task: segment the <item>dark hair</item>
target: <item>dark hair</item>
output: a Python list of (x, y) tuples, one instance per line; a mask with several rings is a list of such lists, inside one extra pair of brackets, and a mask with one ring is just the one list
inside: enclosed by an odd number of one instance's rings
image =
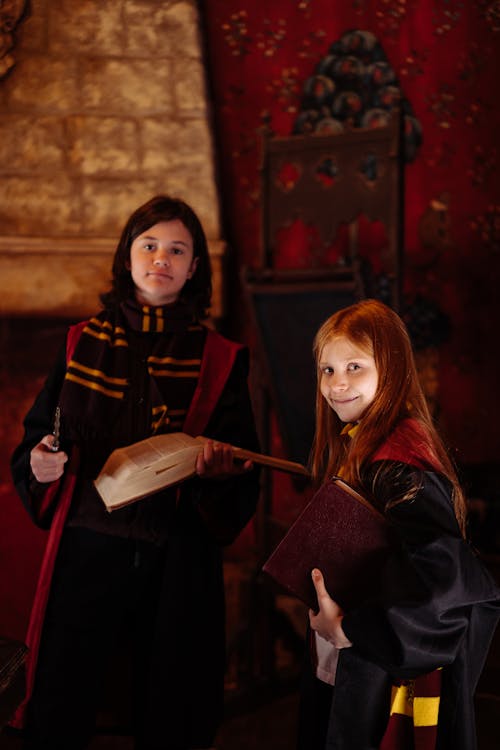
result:
[[(462, 529), (464, 528), (465, 502), (455, 471), (446, 449), (434, 426), (418, 376), (409, 334), (402, 319), (390, 308), (379, 300), (367, 299), (340, 310), (325, 321), (316, 334), (313, 348), (317, 369), (316, 414), (316, 430), (311, 456), (312, 472), (316, 482), (324, 481), (326, 477), (337, 474), (342, 466), (342, 476), (349, 482), (359, 487), (362, 483), (361, 478), (362, 471), (372, 456), (401, 420), (411, 417), (421, 424), (427, 437), (427, 448), (443, 468), (443, 473), (452, 483), (456, 514)], [(343, 424), (321, 394), (321, 374), (319, 366), (324, 346), (335, 337), (344, 337), (373, 354), (378, 375), (378, 384), (375, 398), (363, 415), (358, 432), (348, 443), (348, 455), (345, 441), (341, 441), (340, 434)]]
[(100, 299), (105, 308), (110, 308), (123, 301), (134, 297), (134, 285), (130, 271), (130, 254), (131, 246), (135, 238), (157, 223), (180, 220), (193, 237), (193, 257), (198, 259), (197, 267), (191, 278), (186, 281), (180, 296), (182, 301), (191, 305), (197, 318), (202, 319), (207, 317), (207, 311), (210, 306), (212, 292), (211, 267), (206, 237), (199, 219), (191, 207), (182, 200), (164, 195), (157, 195), (135, 210), (128, 220), (122, 232), (113, 260), (111, 289), (100, 295)]

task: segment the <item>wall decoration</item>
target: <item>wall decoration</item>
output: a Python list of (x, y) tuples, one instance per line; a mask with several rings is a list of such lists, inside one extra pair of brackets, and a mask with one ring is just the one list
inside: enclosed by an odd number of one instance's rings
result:
[(356, 29), (345, 33), (329, 47), (327, 55), (320, 60), (313, 75), (306, 79), (303, 89), (303, 96), (299, 115), (294, 123), (293, 132), (299, 134), (309, 132), (336, 133), (359, 127), (384, 127), (388, 122), (392, 111), (396, 106), (402, 109), (404, 120), (405, 148), (405, 159), (409, 162), (414, 161), (422, 139), (422, 129), (407, 98), (403, 95), (399, 81), (380, 42), (372, 32)]
[(11, 52), (14, 45), (14, 31), (22, 16), (25, 10), (26, 4), (26, 0), (0, 0), (0, 78), (6, 75), (10, 69), (14, 66), (15, 61)]
[[(227, 238), (239, 265), (255, 266), (259, 262), (261, 241), (260, 165), (263, 127), (270, 126), (277, 136), (288, 136), (295, 130), (332, 129), (354, 125), (371, 110), (368, 120), (374, 125), (390, 103), (399, 100), (407, 103), (409, 116), (414, 118), (413, 153), (407, 153), (405, 176), (405, 292), (409, 303), (417, 295), (435, 305), (450, 322), (448, 337), (439, 344), (439, 421), (450, 438), (456, 461), (496, 460), (496, 448), (500, 442), (500, 392), (496, 385), (500, 354), (491, 352), (487, 332), (500, 328), (500, 309), (497, 301), (500, 278), (498, 218), (500, 199), (497, 123), (498, 119), (497, 72), (500, 66), (500, 1), (494, 0), (348, 0), (339, 4), (326, 0), (274, 0), (214, 0), (204, 4), (214, 112)], [(369, 75), (380, 96), (367, 104), (362, 87), (349, 87), (348, 82), (364, 82)], [(303, 262), (296, 243), (289, 242), (289, 258)], [(234, 327), (242, 323), (241, 305), (235, 304)], [(325, 179), (336, 179), (332, 171), (325, 166)], [(383, 294), (384, 279), (380, 276), (378, 293)], [(488, 391), (488, 403), (476, 396)], [(445, 240), (439, 238), (444, 223)]]

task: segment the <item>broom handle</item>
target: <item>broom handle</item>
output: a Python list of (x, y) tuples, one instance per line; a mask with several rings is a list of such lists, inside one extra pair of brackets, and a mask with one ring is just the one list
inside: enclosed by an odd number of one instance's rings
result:
[(300, 474), (305, 476), (309, 476), (309, 472), (302, 464), (262, 454), (243, 449), (232, 445), (233, 449), (233, 454), (235, 458), (246, 460), (251, 460), (257, 463), (290, 473)]

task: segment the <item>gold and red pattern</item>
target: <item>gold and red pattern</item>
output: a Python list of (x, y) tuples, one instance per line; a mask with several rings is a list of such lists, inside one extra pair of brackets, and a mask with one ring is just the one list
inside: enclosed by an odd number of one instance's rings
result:
[[(82, 328), (68, 361), (67, 371), (61, 396), (61, 409), (66, 421), (84, 425), (90, 421), (109, 428), (116, 412), (113, 406), (121, 404), (130, 386), (129, 337), (130, 330), (146, 335), (152, 335), (150, 352), (145, 359), (149, 381), (149, 399), (151, 403), (151, 432), (181, 430), (199, 375), (206, 329), (194, 321), (189, 310), (181, 305), (162, 307), (140, 306), (129, 300), (115, 314), (104, 311), (92, 318)], [(173, 401), (175, 409), (168, 408)]]
[(392, 691), (390, 717), (384, 737), (380, 746), (380, 750), (435, 750), (436, 744), (441, 688), (441, 667), (433, 671), (412, 680), (404, 681), (399, 685), (394, 685)]

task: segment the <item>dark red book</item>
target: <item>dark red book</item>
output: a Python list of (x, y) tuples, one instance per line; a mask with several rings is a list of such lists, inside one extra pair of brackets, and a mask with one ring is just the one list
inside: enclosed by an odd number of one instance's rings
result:
[(335, 478), (323, 484), (296, 520), (263, 566), (263, 571), (288, 592), (296, 596), (314, 610), (318, 609), (316, 594), (311, 578), (312, 568), (319, 568), (323, 573), (327, 590), (332, 598), (346, 611), (367, 598), (377, 583), (377, 578), (390, 550), (391, 544), (389, 527), (382, 514), (357, 492), (342, 480)]

